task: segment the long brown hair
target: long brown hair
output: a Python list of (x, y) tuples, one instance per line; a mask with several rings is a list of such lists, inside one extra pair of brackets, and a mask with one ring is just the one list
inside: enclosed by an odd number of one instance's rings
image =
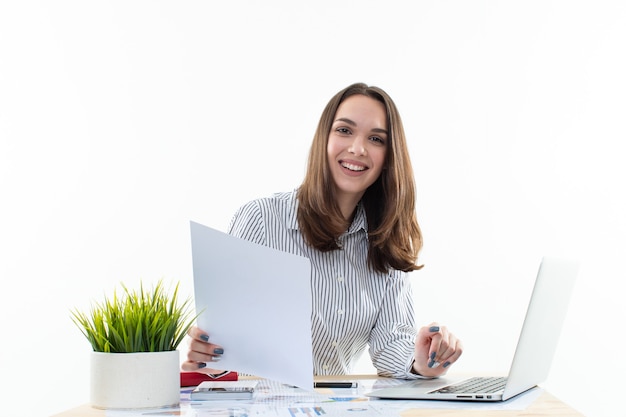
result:
[(360, 94), (381, 102), (386, 110), (389, 135), (385, 166), (380, 176), (366, 191), (361, 200), (367, 216), (369, 241), (368, 262), (373, 269), (380, 272), (388, 272), (389, 268), (405, 271), (412, 271), (422, 268), (416, 262), (423, 243), (422, 236), (415, 214), (415, 186), (412, 166), (409, 157), (403, 125), (398, 111), (392, 99), (380, 88), (357, 82), (337, 93), (327, 104), (320, 118), (309, 153), (307, 172), (298, 192), (298, 221), (305, 239), (310, 245), (322, 251), (338, 250), (337, 238), (345, 231), (348, 226), (336, 202), (334, 183), (331, 176), (327, 153), (327, 147), (330, 131), (339, 105), (348, 97)]

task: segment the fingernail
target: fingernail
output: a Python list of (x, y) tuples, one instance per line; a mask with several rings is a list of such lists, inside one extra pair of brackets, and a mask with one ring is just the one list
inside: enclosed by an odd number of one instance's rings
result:
[(440, 331), (440, 327), (438, 326), (431, 326), (429, 329), (430, 332), (436, 332)]
[(436, 356), (436, 352), (432, 352), (430, 356), (430, 360), (432, 361), (434, 360)]
[(448, 361), (443, 364), (443, 368), (447, 368), (451, 363)]
[(215, 348), (213, 351), (214, 354), (216, 354), (220, 355), (224, 353), (224, 350), (221, 348)]
[(203, 334), (199, 336), (202, 341), (207, 342), (209, 341), (209, 336), (205, 334)]
[(198, 363), (198, 368), (201, 369), (206, 367), (207, 365), (206, 363), (202, 362), (200, 363)]
[(428, 367), (431, 368), (437, 368), (440, 364), (439, 362), (433, 361), (432, 360), (428, 363)]

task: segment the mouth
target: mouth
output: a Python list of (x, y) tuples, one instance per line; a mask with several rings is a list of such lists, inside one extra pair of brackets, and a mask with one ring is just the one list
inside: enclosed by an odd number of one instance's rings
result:
[(344, 168), (353, 172), (359, 172), (367, 170), (368, 168), (367, 166), (361, 165), (356, 164), (343, 161), (340, 161), (340, 165)]

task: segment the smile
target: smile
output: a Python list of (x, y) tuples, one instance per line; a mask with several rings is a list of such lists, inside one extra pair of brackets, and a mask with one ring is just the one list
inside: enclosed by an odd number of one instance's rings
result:
[(366, 170), (367, 168), (366, 166), (358, 165), (353, 164), (341, 161), (340, 164), (342, 167), (347, 169), (351, 171), (355, 171), (357, 172)]

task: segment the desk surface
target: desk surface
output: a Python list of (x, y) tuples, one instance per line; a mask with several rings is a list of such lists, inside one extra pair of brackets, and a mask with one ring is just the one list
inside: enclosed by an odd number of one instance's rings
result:
[[(554, 416), (565, 417), (583, 417), (583, 415), (570, 407), (549, 393), (544, 391), (531, 405), (522, 410), (482, 410), (474, 409), (470, 410), (466, 409), (431, 409), (421, 408), (407, 409), (401, 412), (402, 417), (438, 416), (451, 417), (457, 416), (504, 417), (511, 417), (522, 416), (526, 417), (539, 416), (550, 417)], [(105, 417), (106, 411), (93, 408), (90, 405), (86, 404), (57, 414), (51, 417)], [(368, 376), (342, 376), (341, 379), (358, 379), (377, 378), (370, 375)], [(318, 380), (332, 380), (332, 377), (325, 377)]]

